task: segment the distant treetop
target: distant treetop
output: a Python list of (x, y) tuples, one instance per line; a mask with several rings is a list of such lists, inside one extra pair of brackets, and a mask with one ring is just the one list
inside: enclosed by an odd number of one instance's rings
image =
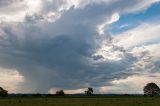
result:
[(157, 86), (158, 85), (152, 82), (150, 83), (149, 83), (145, 86), (144, 87), (143, 92), (144, 90), (144, 95), (149, 96), (156, 96), (160, 95), (160, 88)]
[(1, 87), (0, 88), (0, 96), (7, 96), (8, 95), (8, 91), (4, 89)]

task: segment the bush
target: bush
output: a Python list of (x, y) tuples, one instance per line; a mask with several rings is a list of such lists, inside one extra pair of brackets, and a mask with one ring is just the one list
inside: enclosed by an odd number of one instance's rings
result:
[(56, 96), (64, 96), (65, 94), (63, 90), (60, 90), (56, 92)]
[(8, 91), (4, 89), (1, 87), (0, 88), (0, 96), (7, 96), (8, 95)]

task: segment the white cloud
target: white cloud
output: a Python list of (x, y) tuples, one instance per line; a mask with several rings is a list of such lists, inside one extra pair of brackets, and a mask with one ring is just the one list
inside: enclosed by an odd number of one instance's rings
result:
[(119, 27), (121, 29), (126, 28), (132, 25), (130, 24), (124, 24)]
[[(84, 92), (86, 89), (87, 88), (82, 88), (80, 89), (76, 89), (68, 90), (64, 90), (65, 94), (77, 94), (81, 93), (84, 94)], [(55, 92), (61, 90), (60, 88), (53, 88), (49, 90), (49, 93), (53, 94), (57, 93)]]
[[(20, 22), (24, 21), (25, 16), (28, 14), (38, 14), (40, 12), (42, 4), (41, 5), (41, 0), (7, 0), (4, 2), (7, 2), (7, 6), (2, 6), (0, 8), (0, 22)], [(5, 3), (1, 4), (3, 5)]]
[(155, 60), (158, 56), (159, 59), (160, 55), (158, 50), (160, 49), (160, 43), (154, 43), (156, 44), (145, 45), (138, 47), (133, 48), (131, 52), (136, 55), (137, 54), (139, 54), (139, 52), (147, 51), (152, 55), (155, 57), (156, 57)]
[(24, 1), (22, 0), (14, 0), (16, 1), (10, 0), (4, 0), (5, 2), (6, 4), (7, 2), (6, 6), (1, 6), (2, 5), (5, 5), (3, 4), (4, 3), (0, 4), (0, 18), (0, 22), (7, 21), (12, 21), (16, 22), (23, 21), (21, 20), (25, 17), (23, 16), (27, 13), (24, 13), (25, 9), (26, 9), (26, 5)]
[(121, 16), (117, 13), (114, 13), (111, 17), (111, 18), (108, 22), (108, 24), (111, 24), (118, 21), (120, 17)]
[(143, 94), (143, 88), (146, 84), (150, 82), (154, 82), (160, 86), (159, 82), (160, 80), (160, 74), (158, 73), (141, 73), (141, 75), (137, 75), (129, 76), (128, 78), (119, 80), (120, 79), (116, 80), (113, 80), (111, 83), (114, 85), (106, 87), (102, 87), (100, 90), (102, 91), (100, 92), (115, 93), (120, 93), (127, 94), (125, 93), (136, 94)]
[[(145, 10), (153, 4), (159, 2), (160, 0), (135, 0), (134, 2), (133, 0), (133, 4), (135, 2), (140, 2), (138, 4), (133, 6), (133, 8), (129, 8), (124, 10), (125, 13), (135, 12), (144, 11)], [(124, 0), (126, 2), (129, 0)], [(131, 3), (131, 5), (132, 5), (132, 4)]]
[(139, 58), (139, 60), (133, 64), (132, 68), (130, 68), (136, 72), (159, 72), (160, 70), (160, 63), (159, 58), (160, 60), (160, 55), (158, 50), (160, 49), (160, 44), (158, 43), (155, 44), (147, 45), (146, 46), (138, 47), (133, 48), (131, 52), (132, 52), (132, 54), (138, 58)]
[(151, 24), (143, 24), (133, 29), (127, 31), (121, 34), (116, 35), (116, 37), (114, 37), (115, 44), (125, 47), (126, 49), (129, 48), (141, 45), (144, 45), (150, 43), (159, 42), (160, 38), (159, 34), (160, 32), (160, 25), (158, 24), (153, 24), (149, 23)]
[(121, 16), (117, 13), (115, 13), (111, 15), (110, 19), (107, 18), (105, 22), (97, 26), (97, 30), (100, 35), (102, 35), (106, 33), (104, 32), (106, 27), (107, 26), (113, 23), (118, 21), (120, 17)]
[(5, 89), (7, 89), (9, 93), (13, 93), (14, 91), (14, 93), (19, 92), (20, 89), (21, 91), (20, 87), (21, 89), (20, 84), (23, 83), (24, 83), (24, 77), (21, 75), (20, 75), (18, 71), (14, 69), (12, 70), (13, 69), (8, 69), (0, 68), (0, 81), (1, 85), (0, 86), (4, 88)]
[(105, 61), (119, 61), (125, 57), (124, 55), (125, 49), (124, 51), (123, 47), (117, 46), (111, 43), (113, 42), (109, 41), (108, 42), (108, 37), (107, 39), (103, 38), (104, 39), (100, 41), (101, 43), (98, 42), (100, 46), (97, 50), (96, 48), (95, 54), (94, 52), (93, 56), (100, 56), (104, 57), (98, 60)]
[(42, 4), (42, 0), (27, 0), (25, 1), (27, 4), (27, 9), (26, 9), (29, 14), (32, 13), (39, 13), (40, 9), (41, 11)]
[[(54, 13), (59, 14), (64, 11), (69, 9), (69, 8), (73, 6), (76, 8), (83, 8), (88, 5), (94, 3), (106, 3), (108, 6), (113, 4), (113, 5), (117, 3), (115, 2), (120, 3), (123, 1), (114, 0), (57, 0), (19, 0), (3, 0), (0, 5), (0, 16), (1, 20), (0, 21), (10, 21), (19, 22), (23, 21), (26, 14), (40, 14), (45, 17), (47, 13), (48, 14), (54, 11)], [(152, 4), (159, 1), (160, 0), (151, 0), (147, 1), (145, 0), (137, 1), (139, 0), (136, 0), (132, 1), (124, 1), (125, 3), (123, 4), (126, 5), (132, 3), (132, 4), (137, 3), (138, 5), (132, 7), (127, 9), (120, 9), (116, 11), (121, 13), (119, 14), (126, 12), (131, 12), (140, 11), (145, 9)], [(118, 19), (119, 15), (115, 14), (110, 21), (112, 24), (112, 21), (114, 21)], [(8, 6), (3, 6), (4, 4)], [(118, 4), (120, 5), (124, 6), (122, 4)], [(14, 19), (13, 17), (14, 15)]]

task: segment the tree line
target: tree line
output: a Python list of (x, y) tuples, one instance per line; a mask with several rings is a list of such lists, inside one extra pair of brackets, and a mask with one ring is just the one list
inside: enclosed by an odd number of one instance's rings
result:
[[(160, 89), (158, 85), (152, 82), (151, 83), (147, 83), (144, 87), (143, 89), (144, 95), (145, 96), (152, 96), (150, 97), (156, 96), (160, 96)], [(94, 91), (92, 87), (89, 87), (85, 92), (84, 90), (84, 94), (88, 96), (90, 96), (94, 95), (94, 93), (93, 95)], [(0, 96), (7, 96), (8, 95), (8, 91), (6, 90), (1, 87), (0, 88)], [(65, 92), (63, 90), (60, 90), (56, 91), (55, 97), (56, 96), (65, 96)], [(36, 97), (36, 95), (39, 96), (42, 94), (35, 94)]]

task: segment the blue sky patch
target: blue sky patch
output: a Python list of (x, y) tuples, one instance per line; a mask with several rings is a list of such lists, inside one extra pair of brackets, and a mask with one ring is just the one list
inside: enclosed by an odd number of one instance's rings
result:
[(135, 13), (127, 14), (125, 14), (120, 17), (119, 21), (116, 22), (111, 25), (109, 31), (110, 29), (110, 32), (114, 35), (118, 34), (119, 33), (125, 32), (125, 31), (135, 27), (141, 24), (142, 23), (153, 21), (158, 21), (160, 18), (160, 3), (156, 3), (151, 6), (151, 7), (144, 11)]

